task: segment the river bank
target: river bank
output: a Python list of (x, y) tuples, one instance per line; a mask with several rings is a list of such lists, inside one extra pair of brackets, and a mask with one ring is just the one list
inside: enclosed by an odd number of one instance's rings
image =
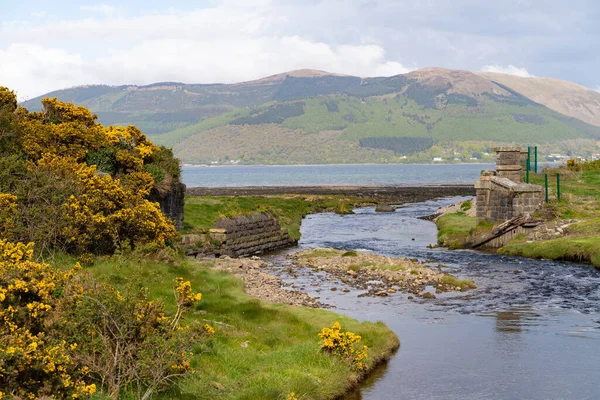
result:
[[(195, 345), (190, 359), (191, 365), (196, 372), (178, 381), (176, 385), (155, 397), (159, 399), (186, 398), (211, 399), (287, 399), (292, 392), (300, 399), (323, 400), (337, 398), (352, 389), (378, 365), (392, 356), (399, 346), (399, 338), (382, 322), (360, 322), (350, 317), (319, 308), (325, 306), (306, 293), (281, 287), (281, 281), (269, 273), (269, 264), (258, 258), (195, 260), (173, 256), (158, 260), (148, 256), (127, 255), (100, 258), (87, 270), (100, 280), (110, 282), (118, 288), (145, 282), (150, 298), (165, 302), (168, 311), (177, 308), (169, 296), (172, 289), (171, 282), (176, 277), (181, 277), (190, 282), (192, 288), (203, 296), (186, 317), (186, 322), (191, 324), (210, 325), (215, 332), (207, 339)], [(338, 321), (343, 329), (361, 336), (360, 344), (368, 347), (364, 368), (357, 368), (346, 360), (321, 351), (318, 333), (324, 328), (330, 327)], [(73, 263), (71, 259), (62, 261), (67, 264)]]
[[(528, 235), (522, 234), (516, 236), (503, 246), (486, 250), (501, 254), (531, 258), (587, 263), (600, 269), (600, 208), (595, 198), (589, 199), (580, 198), (569, 202), (556, 202), (544, 205), (533, 215), (532, 220), (537, 226)], [(429, 216), (435, 221), (438, 231), (438, 245), (452, 249), (467, 248), (500, 225), (486, 222), (476, 222), (475, 216), (464, 209), (471, 209), (470, 201), (462, 201)]]

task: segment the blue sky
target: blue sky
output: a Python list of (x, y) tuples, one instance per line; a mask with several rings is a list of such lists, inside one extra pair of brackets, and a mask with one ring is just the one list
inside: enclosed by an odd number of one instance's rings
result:
[(597, 72), (600, 68), (600, 3), (590, 0), (511, 0), (495, 1), (473, 0), (345, 0), (219, 0), (166, 2), (153, 0), (108, 2), (55, 1), (0, 1), (3, 5), (0, 17), (0, 84), (15, 89), (22, 100), (60, 88), (86, 84), (146, 84), (159, 81), (179, 81), (193, 83), (231, 82), (248, 80), (299, 68), (311, 68), (363, 76), (388, 76), (430, 66), (480, 71), (484, 70), (565, 79), (596, 89), (600, 84)]

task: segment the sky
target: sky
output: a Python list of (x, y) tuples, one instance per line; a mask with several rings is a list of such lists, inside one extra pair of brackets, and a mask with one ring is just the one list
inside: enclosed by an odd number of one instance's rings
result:
[(572, 81), (596, 90), (600, 89), (600, 2), (593, 0), (288, 0), (211, 0), (184, 1), (128, 0), (98, 2), (90, 1), (0, 0), (0, 85), (10, 87), (23, 100), (63, 88), (89, 84), (147, 84), (164, 81), (192, 83), (229, 83), (249, 80), (296, 69), (308, 68), (361, 76), (389, 76), (431, 66), (476, 71), (493, 71), (525, 76), (553, 77)]

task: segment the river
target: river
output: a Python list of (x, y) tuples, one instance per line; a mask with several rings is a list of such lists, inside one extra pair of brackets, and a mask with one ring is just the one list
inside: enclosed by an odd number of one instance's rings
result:
[(334, 305), (337, 311), (361, 320), (384, 321), (400, 338), (401, 346), (397, 354), (385, 365), (380, 368), (358, 389), (347, 396), (346, 400), (379, 399), (600, 399), (600, 271), (588, 265), (524, 259), (464, 250), (428, 249), (426, 245), (436, 242), (436, 228), (433, 223), (416, 218), (457, 200), (453, 198), (406, 205), (393, 213), (375, 213), (373, 207), (357, 209), (355, 215), (317, 214), (309, 216), (302, 222), (300, 248), (327, 247), (430, 260), (446, 265), (449, 271), (462, 278), (473, 279), (479, 288), (469, 292), (439, 294), (435, 300), (407, 300), (408, 294), (398, 293), (385, 298), (357, 297), (362, 292), (352, 289), (349, 293), (329, 290), (334, 286), (340, 289), (346, 287), (342, 282), (326, 280), (324, 274), (304, 269), (294, 269), (301, 274), (296, 278), (288, 275), (283, 254), (272, 255), (270, 261), (282, 266), (277, 273), (286, 283), (299, 286), (322, 302)]

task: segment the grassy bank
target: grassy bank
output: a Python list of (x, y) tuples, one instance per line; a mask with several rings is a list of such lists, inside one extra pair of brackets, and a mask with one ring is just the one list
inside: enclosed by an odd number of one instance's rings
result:
[[(582, 222), (571, 225), (565, 230), (563, 237), (539, 242), (527, 242), (522, 238), (516, 240), (499, 250), (500, 253), (518, 256), (589, 263), (600, 268), (600, 163), (596, 161), (583, 164), (574, 164), (569, 169), (565, 167), (542, 171), (549, 176), (549, 202), (534, 215), (544, 220), (565, 219), (575, 219)], [(544, 174), (531, 174), (530, 179), (532, 183), (544, 185)], [(557, 172), (561, 175), (561, 200), (557, 200), (556, 179)]]
[(185, 222), (184, 233), (190, 233), (211, 228), (216, 220), (221, 216), (229, 217), (247, 214), (257, 211), (269, 211), (278, 217), (282, 227), (287, 228), (292, 239), (300, 239), (300, 226), (302, 218), (311, 213), (328, 210), (332, 211), (345, 210), (356, 205), (368, 203), (368, 200), (353, 197), (333, 196), (321, 196), (241, 197), (202, 197), (188, 196), (185, 200), (184, 218)]
[(462, 248), (462, 244), (470, 237), (477, 225), (475, 217), (468, 216), (464, 212), (460, 211), (459, 212), (442, 215), (435, 221), (438, 228), (438, 243), (442, 246), (452, 248), (450, 249)]
[(567, 237), (538, 242), (516, 243), (505, 246), (498, 251), (503, 254), (533, 258), (539, 258), (577, 262), (590, 263), (600, 269), (600, 236), (592, 237)]
[(399, 345), (397, 337), (382, 323), (359, 322), (353, 319), (324, 310), (287, 306), (261, 302), (246, 295), (241, 281), (227, 273), (208, 269), (209, 265), (179, 260), (170, 264), (143, 258), (112, 257), (99, 261), (89, 269), (94, 275), (117, 286), (141, 284), (149, 288), (151, 297), (164, 299), (172, 312), (176, 308), (172, 300), (172, 280), (178, 276), (190, 281), (194, 290), (202, 293), (202, 299), (189, 314), (188, 321), (196, 319), (213, 326), (217, 332), (211, 339), (196, 346), (192, 360), (195, 373), (159, 398), (202, 399), (284, 399), (293, 391), (298, 399), (330, 399), (342, 394), (358, 382), (365, 373), (352, 367), (340, 359), (322, 352), (319, 347), (318, 331), (339, 321), (344, 329), (362, 336), (362, 343), (368, 346), (367, 371), (380, 361), (389, 357)]

